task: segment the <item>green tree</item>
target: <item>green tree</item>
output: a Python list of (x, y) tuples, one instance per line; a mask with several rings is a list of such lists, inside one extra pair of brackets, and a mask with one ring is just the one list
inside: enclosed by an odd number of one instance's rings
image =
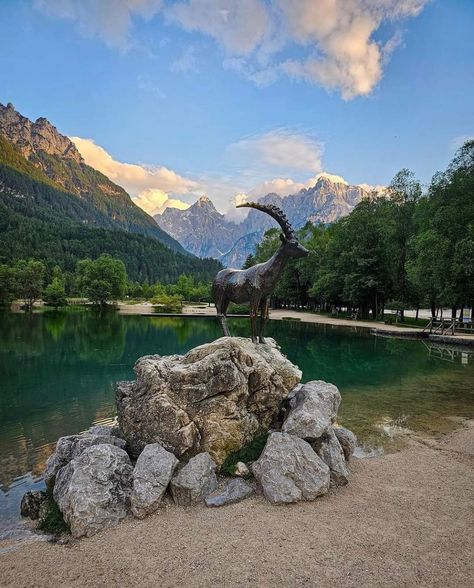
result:
[(104, 307), (111, 300), (117, 300), (124, 296), (126, 289), (127, 281), (127, 277), (124, 263), (120, 259), (115, 259), (108, 254), (104, 254), (95, 260), (87, 259), (81, 261), (77, 264), (76, 273), (76, 280), (79, 288), (93, 303)]
[(41, 298), (43, 289), (43, 282), (45, 271), (45, 266), (41, 261), (33, 260), (19, 260), (14, 268), (14, 271), (18, 294), (23, 300), (26, 311), (31, 311), (35, 302)]
[(0, 264), (0, 307), (9, 307), (14, 299), (16, 295), (16, 288), (15, 273), (12, 268), (5, 264)]
[(46, 287), (43, 298), (45, 304), (53, 307), (57, 309), (58, 307), (67, 306), (67, 301), (64, 283), (65, 282), (58, 277), (54, 277), (51, 283)]
[(421, 185), (414, 177), (413, 173), (406, 169), (403, 169), (395, 175), (387, 190), (390, 205), (386, 207), (386, 223), (388, 255), (392, 295), (400, 309), (401, 320), (404, 321), (404, 310), (408, 305), (415, 292), (410, 292), (408, 274), (408, 266), (410, 241), (415, 233), (414, 216), (417, 203), (421, 196)]

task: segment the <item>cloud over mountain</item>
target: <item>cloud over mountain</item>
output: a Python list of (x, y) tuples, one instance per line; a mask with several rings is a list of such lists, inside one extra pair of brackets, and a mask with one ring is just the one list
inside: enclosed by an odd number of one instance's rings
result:
[(169, 206), (184, 209), (188, 206), (185, 202), (174, 198), (170, 198), (170, 195), (182, 195), (190, 193), (198, 187), (197, 182), (182, 176), (164, 166), (156, 167), (149, 167), (141, 165), (120, 162), (116, 160), (102, 147), (98, 145), (91, 139), (86, 139), (78, 137), (70, 137), (88, 165), (98, 170), (125, 189), (130, 193), (136, 204), (151, 214), (158, 212)]

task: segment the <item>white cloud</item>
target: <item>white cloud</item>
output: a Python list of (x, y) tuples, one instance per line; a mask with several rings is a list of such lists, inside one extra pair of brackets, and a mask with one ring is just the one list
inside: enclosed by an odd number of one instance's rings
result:
[(226, 50), (235, 55), (245, 55), (251, 53), (263, 40), (268, 27), (268, 15), (264, 5), (260, 0), (187, 0), (170, 5), (166, 13), (170, 20), (182, 26), (185, 30), (201, 32), (215, 38)]
[[(254, 200), (272, 192), (284, 197), (315, 185), (320, 178), (325, 177), (335, 183), (349, 184), (344, 178), (338, 175), (320, 171), (322, 146), (311, 137), (284, 129), (277, 129), (267, 133), (242, 140), (230, 146), (231, 158), (238, 161), (236, 171), (227, 175), (214, 173), (202, 174), (198, 177), (187, 178), (163, 166), (154, 167), (117, 161), (103, 148), (90, 139), (71, 137), (87, 164), (93, 167), (127, 190), (135, 203), (151, 215), (160, 214), (167, 208), (186, 209), (199, 197), (207, 193), (219, 211), (235, 222), (241, 222), (248, 213), (248, 209), (235, 209), (236, 204), (250, 200)], [(298, 177), (304, 171), (312, 173), (309, 178), (300, 180), (290, 176), (275, 176), (270, 180), (272, 170), (281, 168), (293, 170)], [(375, 189), (379, 191), (385, 187), (360, 184), (368, 191)], [(250, 163), (250, 168), (238, 168)]]
[[(177, 25), (187, 31), (197, 32), (211, 37), (224, 48), (227, 54), (223, 62), (225, 68), (234, 70), (259, 86), (271, 84), (282, 75), (320, 85), (329, 90), (338, 91), (345, 100), (371, 93), (383, 76), (383, 70), (394, 50), (403, 43), (399, 22), (419, 15), (429, 0), (181, 0), (164, 2), (160, 0), (34, 0), (37, 7), (51, 16), (72, 21), (84, 35), (101, 37), (108, 46), (127, 47), (130, 43), (130, 32), (135, 18), (150, 19), (160, 13), (167, 22)], [(185, 50), (182, 56), (169, 67), (176, 71), (192, 71), (196, 65), (192, 51)], [(284, 49), (293, 45), (297, 50), (298, 57), (285, 57)], [(389, 39), (381, 40), (376, 35), (387, 35), (387, 28), (390, 33)]]
[(148, 21), (162, 9), (163, 0), (34, 0), (37, 7), (49, 16), (68, 20), (74, 22), (82, 35), (101, 38), (108, 46), (117, 47), (126, 47), (129, 41), (129, 32), (133, 22), (133, 18), (138, 16)]
[(233, 155), (237, 154), (245, 161), (252, 162), (256, 167), (261, 161), (264, 165), (291, 170), (303, 170), (317, 172), (321, 170), (322, 145), (310, 136), (286, 129), (276, 129), (266, 133), (250, 137), (237, 142), (229, 146), (229, 150)]
[(187, 208), (187, 204), (181, 200), (169, 197), (175, 195), (189, 195), (199, 188), (198, 183), (193, 180), (186, 178), (163, 166), (151, 168), (136, 164), (125, 163), (117, 161), (103, 148), (90, 139), (86, 139), (78, 137), (70, 137), (76, 146), (87, 164), (101, 172), (129, 192), (137, 204), (150, 213), (155, 213), (157, 209), (169, 206), (180, 208)]
[(318, 0), (295, 0), (291, 2), (284, 0), (274, 0), (274, 4), (282, 13), (290, 36), (301, 44), (306, 44), (315, 54), (302, 59), (286, 61), (282, 67), (291, 77), (302, 78), (330, 89), (338, 89), (345, 100), (370, 93), (382, 77), (384, 63), (401, 39), (399, 33), (390, 39), (384, 50), (383, 46), (372, 37), (384, 21), (391, 21), (418, 15), (428, 0)]
[(187, 209), (190, 205), (178, 199), (170, 198), (168, 194), (161, 190), (157, 189), (148, 189), (139, 193), (137, 196), (133, 197), (134, 202), (148, 213), (153, 216), (157, 214), (162, 214), (166, 208), (177, 208), (181, 210)]

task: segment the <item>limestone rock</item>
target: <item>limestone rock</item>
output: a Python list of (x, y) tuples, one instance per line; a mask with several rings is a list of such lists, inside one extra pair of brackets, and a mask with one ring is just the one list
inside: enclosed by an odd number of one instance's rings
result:
[(114, 445), (123, 449), (127, 443), (122, 439), (111, 435), (83, 433), (85, 434), (67, 436), (59, 438), (57, 442), (55, 452), (48, 458), (43, 476), (45, 481), (48, 486), (53, 486), (55, 477), (58, 471), (72, 460), (80, 455), (87, 448), (95, 445), (104, 444)]
[(117, 424), (113, 424), (111, 425), (95, 425), (89, 428), (88, 434), (104, 436), (112, 436), (121, 438), (121, 433)]
[(173, 499), (177, 505), (188, 506), (200, 503), (217, 487), (217, 480), (215, 472), (216, 468), (216, 464), (208, 453), (201, 453), (190, 459), (188, 463), (180, 469), (178, 473), (172, 478), (170, 486)]
[(21, 516), (29, 518), (33, 520), (37, 520), (39, 518), (41, 506), (46, 499), (46, 493), (43, 491), (27, 491), (22, 498), (20, 508)]
[(205, 502), (208, 507), (218, 507), (239, 502), (253, 493), (253, 489), (251, 485), (238, 477), (227, 482), (222, 491), (217, 494), (210, 496), (205, 499)]
[(248, 476), (250, 473), (249, 469), (246, 464), (240, 461), (236, 463), (236, 464), (234, 472), (234, 475), (242, 477)]
[(357, 438), (355, 434), (350, 430), (343, 427), (334, 427), (334, 432), (343, 450), (346, 461), (349, 461), (354, 452), (357, 445)]
[(58, 472), (54, 488), (53, 495), (66, 521), (70, 526), (73, 537), (91, 536), (103, 529), (114, 526), (127, 515), (132, 484), (132, 467), (127, 453), (118, 447), (110, 444), (99, 444), (87, 448)]
[(6, 107), (0, 104), (0, 134), (6, 137), (9, 141), (17, 146), (23, 156), (29, 159), (31, 154), (38, 151), (43, 151), (51, 155), (56, 155), (74, 160), (77, 164), (85, 162), (74, 144), (68, 137), (61, 135), (53, 125), (45, 118), (38, 118), (34, 123), (17, 112), (10, 102)]
[(328, 492), (330, 480), (329, 468), (318, 456), (307, 442), (293, 435), (275, 432), (270, 434), (264, 449), (259, 459), (252, 464), (252, 472), (262, 488), (266, 499), (275, 504), (297, 502), (303, 500), (312, 500)]
[(117, 383), (117, 408), (120, 428), (133, 455), (138, 455), (146, 444), (158, 442), (178, 457), (186, 457), (208, 451), (218, 465), (222, 463), (227, 455), (249, 443), (260, 430), (268, 429), (279, 408), (281, 402), (300, 380), (302, 372), (282, 355), (273, 340), (267, 338), (267, 344), (254, 345), (250, 339), (225, 337), (193, 349), (184, 356), (146, 356), (138, 360), (135, 366), (137, 378), (134, 382)]
[(174, 455), (166, 450), (159, 444), (148, 444), (138, 458), (133, 473), (133, 486), (131, 496), (131, 509), (133, 514), (138, 518), (143, 518), (157, 510), (158, 507), (171, 479), (178, 461)]
[(330, 469), (330, 479), (333, 484), (338, 485), (344, 485), (348, 483), (350, 474), (345, 459), (343, 450), (332, 427), (330, 427), (327, 433), (320, 443), (320, 446), (317, 452), (319, 456)]
[(336, 419), (339, 406), (341, 401), (341, 397), (339, 391), (336, 386), (322, 381), (310, 381), (302, 386), (290, 399), (290, 404), (291, 408), (282, 427), (282, 431), (310, 441), (319, 439), (326, 433), (331, 425)]

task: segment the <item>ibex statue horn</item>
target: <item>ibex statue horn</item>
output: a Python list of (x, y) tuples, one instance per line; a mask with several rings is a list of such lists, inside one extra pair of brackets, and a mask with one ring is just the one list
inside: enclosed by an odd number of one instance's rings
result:
[(258, 334), (258, 342), (265, 343), (263, 332), (268, 315), (270, 298), (285, 266), (289, 259), (308, 255), (308, 250), (299, 243), (292, 227), (282, 210), (275, 206), (250, 202), (238, 205), (237, 207), (249, 207), (264, 212), (272, 217), (280, 226), (283, 232), (280, 236), (282, 243), (276, 252), (268, 261), (253, 266), (245, 270), (231, 269), (221, 270), (215, 277), (212, 287), (212, 294), (216, 306), (217, 314), (225, 336), (230, 336), (226, 316), (227, 310), (230, 303), (250, 303), (251, 334), (253, 342), (257, 343), (257, 316), (259, 308), (261, 312), (260, 328)]

